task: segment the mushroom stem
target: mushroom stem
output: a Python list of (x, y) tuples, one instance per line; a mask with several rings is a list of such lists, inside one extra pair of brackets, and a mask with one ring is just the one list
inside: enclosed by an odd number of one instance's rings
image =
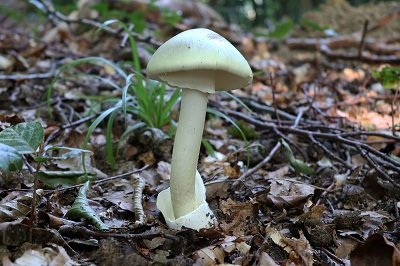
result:
[[(174, 144), (172, 156), (170, 185), (171, 195), (171, 200), (175, 219), (189, 213), (198, 207), (195, 202), (195, 179), (199, 155), (203, 132), (208, 98), (208, 94), (192, 89), (183, 89), (180, 114)], [(213, 90), (214, 84), (210, 84)]]

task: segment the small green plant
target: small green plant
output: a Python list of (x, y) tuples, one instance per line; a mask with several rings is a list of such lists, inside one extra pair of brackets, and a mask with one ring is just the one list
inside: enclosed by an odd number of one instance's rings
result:
[[(47, 171), (41, 168), (48, 162), (55, 160), (64, 160), (78, 156), (82, 156), (86, 153), (90, 153), (90, 151), (66, 147), (43, 146), (44, 140), (44, 130), (41, 124), (36, 121), (30, 122), (20, 123), (14, 126), (7, 128), (0, 132), (0, 177), (7, 175), (12, 171), (17, 171), (21, 170), (24, 162), (24, 156), (30, 156), (37, 165), (33, 168), (30, 164), (26, 163), (34, 177), (34, 183), (32, 196), (31, 207), (25, 206), (23, 213), (20, 209), (16, 208), (24, 216), (31, 211), (32, 222), (36, 220), (36, 214), (35, 210), (37, 201), (39, 196), (37, 193), (37, 182), (39, 178), (47, 183), (45, 177), (47, 176), (51, 182), (57, 181), (55, 185), (59, 185), (62, 183), (60, 178), (75, 178), (82, 176), (88, 176), (82, 171)], [(47, 154), (53, 151), (59, 151), (62, 150), (67, 151), (59, 156), (52, 156)], [(13, 203), (8, 207), (15, 209)], [(0, 183), (4, 183), (1, 178)], [(5, 207), (0, 205), (0, 208)]]
[(63, 65), (57, 72), (56, 76), (53, 80), (47, 94), (49, 106), (50, 106), (50, 99), (54, 89), (54, 85), (59, 81), (65, 78), (63, 74), (68, 70), (73, 70), (83, 64), (92, 64), (111, 67), (120, 78), (124, 81), (123, 85), (111, 81), (105, 78), (100, 78), (110, 84), (114, 88), (121, 91), (121, 99), (113, 97), (105, 99), (99, 99), (102, 103), (107, 103), (109, 107), (100, 113), (90, 126), (85, 137), (85, 144), (83, 148), (87, 150), (87, 144), (95, 129), (103, 122), (107, 119), (106, 134), (106, 143), (107, 161), (113, 168), (115, 165), (115, 150), (113, 146), (112, 129), (118, 114), (122, 112), (126, 118), (127, 113), (131, 113), (149, 127), (153, 127), (161, 129), (167, 125), (173, 125), (170, 115), (171, 111), (180, 98), (180, 90), (175, 90), (171, 94), (167, 93), (166, 84), (155, 81), (144, 79), (141, 73), (142, 69), (139, 61), (139, 57), (136, 42), (127, 25), (117, 20), (109, 20), (104, 22), (99, 30), (112, 24), (117, 24), (121, 26), (128, 35), (132, 56), (134, 74), (128, 74), (123, 70), (121, 66), (101, 57), (91, 57), (78, 59)]
[(292, 166), (296, 173), (300, 173), (310, 175), (312, 175), (315, 171), (304, 162), (298, 159), (296, 159), (289, 145), (285, 140), (282, 139), (280, 140), (283, 153), (286, 159), (290, 164)]
[(400, 87), (400, 67), (384, 67), (382, 70), (378, 71), (372, 71), (372, 76), (381, 82), (384, 88), (387, 89), (396, 89), (399, 85)]
[(395, 109), (396, 103), (400, 89), (400, 67), (385, 67), (380, 71), (372, 71), (372, 76), (378, 80), (382, 84), (385, 89), (388, 89), (395, 90), (395, 94), (391, 103), (392, 123), (392, 131), (393, 135), (396, 135), (396, 128), (394, 116), (395, 116)]
[(75, 200), (71, 207), (66, 214), (66, 217), (76, 219), (84, 218), (90, 221), (97, 229), (102, 230), (106, 230), (110, 228), (105, 224), (102, 221), (94, 210), (89, 206), (89, 202), (86, 196), (87, 192), (89, 189), (89, 181), (86, 181), (80, 189), (78, 195)]
[[(246, 139), (251, 140), (257, 139), (258, 135), (254, 127), (251, 125), (241, 120), (237, 120), (235, 126), (232, 126), (228, 128), (228, 133), (235, 138), (237, 138), (241, 137), (241, 134), (244, 134), (246, 137)], [(240, 132), (238, 129), (239, 127), (241, 130)]]
[(330, 27), (326, 25), (321, 25), (318, 23), (312, 20), (304, 18), (302, 18), (299, 23), (302, 26), (306, 28), (310, 29), (314, 31), (324, 32), (329, 29), (330, 29)]
[(276, 25), (275, 29), (267, 34), (267, 38), (268, 37), (275, 39), (282, 39), (288, 36), (293, 29), (294, 27), (294, 23), (291, 19), (287, 19), (277, 24)]
[[(23, 156), (31, 156), (37, 165), (33, 173), (35, 177), (41, 179), (46, 184), (51, 186), (62, 185), (71, 185), (77, 183), (77, 178), (87, 175), (84, 171), (69, 170), (57, 171), (49, 171), (41, 168), (41, 165), (45, 164), (50, 161), (65, 160), (81, 156), (85, 154), (92, 154), (91, 151), (76, 148), (53, 146), (43, 146), (44, 136), (44, 129), (38, 121), (21, 123), (14, 126), (7, 128), (0, 132), (0, 173), (7, 175), (12, 171), (18, 171), (22, 169), (23, 163)], [(56, 153), (60, 155), (52, 155)]]
[(140, 117), (148, 126), (161, 129), (166, 125), (171, 122), (170, 113), (172, 108), (180, 98), (180, 90), (175, 90), (167, 100), (166, 97), (166, 87), (165, 83), (161, 83), (156, 81), (148, 80), (146, 88), (142, 89), (146, 91), (146, 93), (137, 98), (136, 108), (133, 108), (132, 111)]

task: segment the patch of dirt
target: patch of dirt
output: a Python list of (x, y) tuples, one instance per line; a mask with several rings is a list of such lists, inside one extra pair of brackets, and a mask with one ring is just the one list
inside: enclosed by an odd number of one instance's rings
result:
[[(330, 0), (326, 3), (321, 5), (319, 9), (308, 12), (304, 15), (304, 18), (312, 20), (322, 26), (329, 26), (336, 32), (340, 34), (350, 34), (358, 31), (362, 31), (365, 21), (368, 20), (370, 26), (378, 22), (381, 18), (400, 11), (400, 6), (398, 2), (385, 2), (364, 4), (357, 6), (352, 6), (345, 0)], [(369, 37), (386, 38), (395, 38), (400, 37), (400, 19), (394, 19), (378, 31), (368, 34)], [(307, 34), (317, 34), (314, 32), (307, 32)], [(303, 36), (304, 32), (300, 34)]]

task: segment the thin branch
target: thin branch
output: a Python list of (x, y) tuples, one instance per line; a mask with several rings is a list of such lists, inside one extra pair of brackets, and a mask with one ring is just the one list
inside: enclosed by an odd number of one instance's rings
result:
[(368, 162), (372, 168), (376, 169), (376, 170), (384, 179), (388, 180), (391, 184), (397, 188), (400, 188), (400, 185), (395, 182), (388, 174), (384, 172), (378, 164), (372, 159), (368, 153), (359, 146), (357, 146), (358, 151), (359, 151), (363, 158), (365, 158)]
[(281, 142), (280, 144), (279, 140), (270, 152), (267, 157), (266, 157), (259, 163), (255, 166), (244, 173), (232, 184), (232, 188), (234, 189), (241, 183), (245, 180), (245, 178), (253, 174), (267, 164), (273, 157), (279, 149), (281, 146)]
[(312, 134), (309, 134), (308, 136), (310, 140), (314, 143), (320, 148), (331, 158), (340, 163), (348, 169), (351, 170), (353, 167), (348, 163), (339, 157), (334, 154), (326, 147), (320, 142), (315, 139)]
[[(254, 167), (243, 173), (232, 185), (233, 190), (235, 188), (241, 183), (249, 176), (253, 174), (267, 164), (274, 156), (281, 146), (281, 142), (279, 140), (270, 152), (267, 157), (266, 157)], [(292, 127), (296, 127), (301, 119), (304, 113), (304, 109), (300, 109), (300, 111), (295, 120), (295, 122)]]
[[(150, 165), (145, 165), (145, 166), (139, 169), (135, 170), (125, 173), (119, 175), (113, 176), (99, 180), (98, 180), (92, 183), (96, 185), (108, 182), (116, 179), (134, 174), (141, 172), (150, 167)], [(59, 192), (77, 188), (79, 188), (85, 184), (78, 184), (76, 185), (64, 188), (57, 189), (51, 190), (47, 190), (50, 192), (58, 191)]]
[(55, 65), (53, 64), (51, 68), (48, 72), (42, 73), (38, 73), (24, 74), (20, 73), (10, 74), (9, 75), (5, 74), (0, 74), (0, 80), (19, 80), (38, 79), (45, 79), (54, 77), (56, 73)]
[(366, 20), (365, 20), (364, 24), (361, 38), (360, 43), (358, 49), (358, 55), (359, 59), (362, 59), (362, 55), (364, 47), (365, 42), (365, 38), (368, 31), (368, 27), (369, 21), (368, 19)]
[[(56, 10), (45, 1), (41, 0), (30, 0), (31, 5), (32, 4), (40, 10), (51, 20), (55, 23), (57, 23), (61, 21), (70, 24), (78, 24), (87, 25), (96, 28), (100, 28), (105, 31), (111, 34), (115, 35), (119, 35), (123, 37), (126, 33), (123, 32), (122, 29), (115, 29), (111, 27), (104, 25), (100, 22), (93, 20), (84, 18), (72, 19), (66, 16), (60, 12)], [(131, 31), (128, 33), (135, 37), (136, 41), (143, 42), (153, 45), (157, 47), (161, 45), (161, 43), (154, 40), (150, 37), (145, 37), (133, 31)]]
[(310, 131), (302, 129), (285, 126), (280, 126), (273, 124), (264, 122), (240, 112), (235, 111), (224, 108), (220, 111), (226, 114), (243, 120), (258, 127), (262, 128), (273, 129), (275, 128), (283, 132), (296, 134), (301, 135), (307, 137), (311, 135), (315, 138), (325, 139), (342, 143), (356, 148), (358, 144), (362, 149), (363, 149), (387, 162), (389, 167), (393, 170), (400, 174), (400, 162), (399, 162), (387, 155), (360, 141), (346, 138), (338, 134), (327, 133)]
[(94, 114), (92, 115), (91, 115), (75, 121), (71, 123), (61, 125), (61, 126), (50, 134), (47, 138), (45, 142), (45, 146), (57, 137), (63, 130), (71, 128), (76, 127), (92, 119), (98, 115)]
[(61, 235), (76, 236), (83, 237), (81, 236), (100, 238), (112, 238), (110, 237), (121, 239), (129, 239), (133, 240), (142, 239), (151, 239), (157, 237), (164, 237), (176, 241), (180, 239), (175, 236), (167, 234), (161, 233), (146, 233), (132, 234), (108, 232), (96, 231), (91, 230), (86, 228), (82, 226), (62, 226), (59, 230)]

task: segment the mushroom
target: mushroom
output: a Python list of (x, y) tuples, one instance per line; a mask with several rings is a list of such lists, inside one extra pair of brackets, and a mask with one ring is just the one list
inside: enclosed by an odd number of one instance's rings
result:
[(182, 94), (181, 107), (172, 156), (170, 186), (167, 190), (160, 192), (157, 199), (157, 205), (164, 216), (168, 225), (172, 228), (179, 229), (183, 226), (195, 229), (206, 228), (211, 226), (215, 219), (205, 199), (205, 188), (202, 180), (197, 170), (197, 166), (205, 120), (208, 95), (220, 90), (229, 90), (244, 87), (252, 81), (252, 72), (246, 60), (235, 47), (220, 35), (210, 30), (199, 28), (185, 31), (173, 37), (157, 49), (147, 65), (147, 74), (151, 78), (167, 82), (170, 86), (182, 88)]

